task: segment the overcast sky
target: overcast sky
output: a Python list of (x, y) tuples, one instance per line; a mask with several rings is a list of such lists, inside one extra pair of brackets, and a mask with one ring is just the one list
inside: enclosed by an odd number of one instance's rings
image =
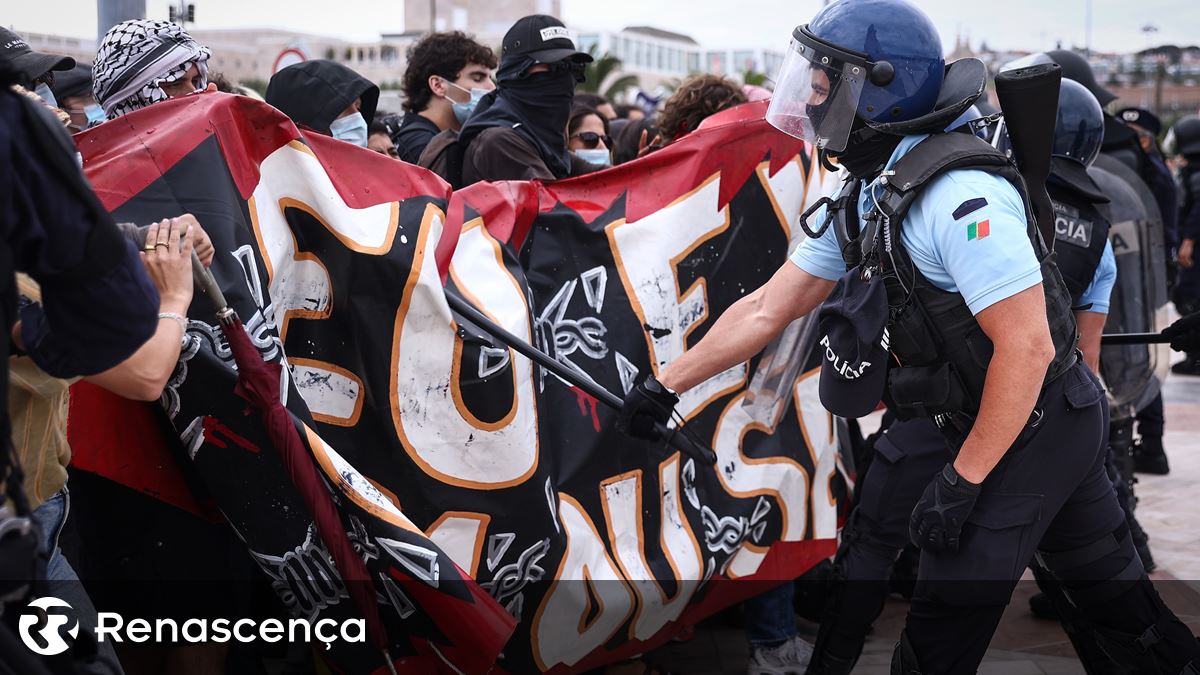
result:
[[(786, 46), (793, 25), (807, 21), (820, 7), (821, 0), (562, 0), (564, 20), (574, 28), (615, 29), (628, 25), (650, 25), (688, 34), (705, 46)], [(1087, 0), (1009, 0), (986, 2), (975, 0), (918, 0), (918, 4), (934, 19), (949, 51), (959, 30), (976, 46), (984, 39), (991, 47), (1032, 50), (1053, 48), (1060, 41), (1066, 46), (1084, 43)], [(275, 27), (358, 40), (375, 39), (380, 33), (403, 30), (403, 0), (192, 0), (197, 6), (197, 28)], [(1134, 51), (1152, 44), (1200, 44), (1200, 3), (1193, 0), (1093, 0), (1092, 48), (1105, 51)], [(81, 36), (95, 36), (95, 0), (1, 0), (0, 23), (21, 30)], [(168, 0), (146, 0), (149, 18), (167, 18)], [(1150, 24), (1159, 30), (1148, 38), (1141, 29)]]

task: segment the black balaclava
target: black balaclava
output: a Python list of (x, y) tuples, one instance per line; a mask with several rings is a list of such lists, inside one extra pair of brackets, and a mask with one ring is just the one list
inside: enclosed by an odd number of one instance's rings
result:
[(902, 139), (902, 136), (885, 133), (871, 128), (860, 118), (856, 118), (848, 139), (846, 148), (839, 153), (829, 153), (856, 178), (861, 180), (873, 178), (882, 170)]
[(510, 126), (536, 145), (548, 168), (558, 177), (566, 177), (571, 167), (565, 132), (572, 105), (577, 78), (565, 62), (552, 64), (550, 71), (531, 74), (527, 70), (537, 62), (527, 56), (520, 56), (503, 61), (497, 73), (499, 85), (496, 91), (484, 97), (471, 117), (460, 133), (460, 139), (468, 143), (483, 129), (494, 126)]

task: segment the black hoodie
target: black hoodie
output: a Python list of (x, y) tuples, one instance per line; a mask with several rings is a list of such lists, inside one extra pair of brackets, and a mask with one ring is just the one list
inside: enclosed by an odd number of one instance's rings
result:
[(348, 67), (329, 60), (311, 60), (283, 68), (269, 80), (265, 101), (287, 115), (296, 123), (326, 135), (331, 135), (330, 126), (356, 99), (361, 99), (360, 111), (368, 125), (373, 121), (379, 97), (379, 88)]

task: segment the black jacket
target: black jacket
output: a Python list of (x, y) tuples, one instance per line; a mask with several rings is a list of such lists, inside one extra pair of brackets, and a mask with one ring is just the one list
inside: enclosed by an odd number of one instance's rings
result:
[(361, 99), (360, 112), (369, 125), (373, 121), (379, 97), (379, 88), (348, 67), (329, 60), (312, 60), (286, 67), (270, 78), (265, 101), (287, 115), (296, 123), (326, 135), (330, 135), (330, 124), (357, 99)]
[(423, 152), (430, 142), (441, 130), (434, 122), (415, 112), (409, 112), (405, 114), (400, 127), (393, 140), (397, 148), (400, 159), (413, 164), (417, 164)]

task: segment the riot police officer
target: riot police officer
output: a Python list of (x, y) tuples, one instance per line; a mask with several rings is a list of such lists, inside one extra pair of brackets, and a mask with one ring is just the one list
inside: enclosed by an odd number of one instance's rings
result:
[[(876, 443), (875, 456), (858, 486), (858, 503), (843, 530), (842, 542), (835, 560), (836, 573), (820, 623), (818, 638), (807, 675), (850, 673), (863, 647), (867, 631), (882, 609), (888, 590), (888, 574), (898, 554), (908, 540), (908, 516), (932, 476), (952, 457), (942, 434), (929, 419), (919, 418), (893, 423)], [(1067, 81), (1060, 90), (1050, 188), (1056, 215), (1057, 258), (1069, 291), (1080, 329), (1085, 360), (1094, 367), (1099, 355), (1100, 339), (1117, 268), (1108, 239), (1108, 224), (1094, 205), (1107, 199), (1086, 173), (1087, 167), (1099, 151), (1104, 126), (1098, 102), (1084, 87)]]
[[(1157, 155), (1153, 140), (1158, 119), (1147, 111), (1135, 108), (1125, 108), (1116, 115), (1105, 114), (1105, 134), (1102, 154), (1101, 169), (1114, 171), (1116, 162), (1129, 168), (1136, 175), (1129, 177), (1135, 189), (1151, 196), (1145, 205), (1146, 212), (1157, 212), (1165, 245), (1162, 263), (1167, 266), (1178, 244), (1177, 231), (1178, 192), (1169, 170)], [(1115, 435), (1111, 440), (1117, 446), (1119, 463), (1125, 482), (1131, 482), (1134, 467), (1140, 472), (1162, 475), (1170, 472), (1162, 441), (1165, 420), (1162, 397), (1159, 393), (1146, 399), (1136, 412), (1139, 439), (1133, 440), (1133, 420), (1121, 420), (1122, 424), (1114, 428)], [(1063, 76), (1083, 84), (1104, 106), (1119, 98), (1098, 83), (1090, 66), (1083, 56), (1071, 50), (1053, 50), (1046, 55), (1063, 68)], [(1129, 279), (1132, 284), (1141, 282)]]
[[(1179, 277), (1174, 293), (1174, 302), (1180, 314), (1185, 315), (1200, 311), (1200, 267), (1196, 263), (1195, 243), (1200, 237), (1200, 117), (1188, 116), (1178, 121), (1171, 129), (1166, 145), (1179, 159), (1178, 181), (1183, 194), (1180, 216)], [(1200, 352), (1188, 352), (1184, 361), (1173, 366), (1172, 372), (1183, 375), (1200, 375)]]
[[(692, 350), (640, 381), (627, 396), (618, 422), (632, 435), (653, 436), (653, 421), (667, 422), (681, 392), (753, 356), (788, 323), (823, 302), (818, 333), (826, 354), (820, 385), (822, 403), (837, 415), (861, 416), (883, 399), (903, 418), (931, 417), (956, 454), (929, 483), (910, 518), (910, 535), (923, 548), (919, 576), (907, 625), (893, 661), (894, 672), (973, 672), (981, 660), (1017, 578), (1036, 553), (1080, 607), (1086, 607), (1110, 649), (1138, 670), (1177, 673), (1200, 654), (1200, 644), (1162, 602), (1141, 567), (1102, 463), (1107, 407), (1097, 380), (1076, 355), (1076, 329), (1068, 293), (1029, 216), (1020, 176), (1000, 153), (972, 135), (939, 133), (981, 94), (986, 76), (982, 63), (969, 59), (945, 67), (939, 35), (926, 15), (903, 0), (840, 0), (821, 10), (810, 23), (795, 30), (768, 113), (769, 122), (837, 157), (853, 176), (837, 199), (825, 199), (809, 220), (821, 224), (767, 284), (731, 306)], [(951, 157), (987, 163), (989, 171), (949, 166)]]

